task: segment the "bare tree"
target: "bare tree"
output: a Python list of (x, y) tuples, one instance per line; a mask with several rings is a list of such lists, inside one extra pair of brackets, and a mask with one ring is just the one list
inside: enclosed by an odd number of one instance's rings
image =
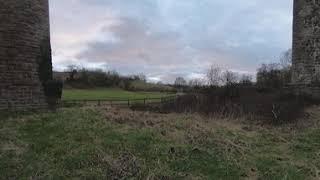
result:
[(257, 73), (257, 85), (261, 87), (268, 88), (279, 88), (286, 84), (287, 79), (290, 79), (290, 77), (289, 78), (286, 76), (290, 76), (290, 72), (286, 72), (286, 70), (282, 69), (280, 64), (274, 63), (270, 64), (262, 64)]
[(194, 88), (200, 87), (204, 85), (204, 83), (203, 79), (197, 78), (193, 79), (191, 79), (188, 84), (189, 84), (190, 87), (196, 87)]
[(139, 73), (138, 76), (140, 80), (140, 81), (147, 82), (147, 78), (145, 74), (141, 73)]
[(215, 65), (211, 65), (209, 69), (207, 71), (206, 75), (209, 87), (210, 86), (219, 86), (221, 84), (222, 76), (222, 71), (220, 67)]
[(66, 72), (70, 74), (69, 75), (68, 80), (72, 81), (75, 80), (75, 77), (79, 70), (79, 67), (75, 65), (68, 65), (67, 68)]
[(237, 83), (239, 78), (238, 79), (239, 75), (236, 73), (228, 70), (226, 71), (222, 74), (222, 81), (225, 85), (229, 85)]
[(283, 53), (282, 54), (280, 57), (280, 62), (282, 69), (289, 69), (291, 67), (292, 63), (292, 49), (290, 49), (288, 50)]
[(239, 80), (239, 83), (245, 85), (252, 85), (253, 83), (253, 76), (248, 74), (242, 74)]
[(174, 86), (180, 87), (188, 85), (187, 84), (186, 80), (182, 77), (177, 77), (174, 84), (176, 85)]

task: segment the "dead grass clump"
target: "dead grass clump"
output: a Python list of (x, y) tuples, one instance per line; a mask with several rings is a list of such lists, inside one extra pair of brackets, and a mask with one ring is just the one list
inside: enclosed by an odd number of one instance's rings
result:
[(107, 176), (108, 176), (108, 179), (116, 180), (121, 179), (127, 179), (140, 177), (141, 173), (141, 164), (137, 157), (136, 158), (133, 154), (125, 152), (126, 153), (123, 153), (116, 159), (112, 161), (110, 165), (110, 169)]

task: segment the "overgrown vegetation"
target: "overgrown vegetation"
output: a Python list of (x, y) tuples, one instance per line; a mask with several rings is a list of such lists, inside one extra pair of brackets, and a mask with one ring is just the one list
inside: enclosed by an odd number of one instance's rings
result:
[(280, 57), (280, 63), (264, 64), (258, 69), (256, 82), (253, 81), (253, 77), (247, 74), (241, 74), (225, 69), (223, 69), (216, 65), (210, 66), (207, 70), (205, 80), (197, 79), (192, 80), (188, 83), (182, 77), (178, 77), (175, 82), (176, 88), (186, 93), (174, 102), (169, 103), (163, 107), (165, 112), (194, 113), (200, 113), (211, 116), (226, 117), (244, 117), (252, 116), (252, 118), (261, 118), (268, 122), (275, 124), (281, 124), (291, 122), (297, 119), (301, 114), (306, 106), (318, 104), (317, 100), (310, 98), (308, 94), (298, 94), (293, 89), (287, 88), (291, 81), (291, 50), (289, 50)]
[(39, 77), (41, 82), (44, 87), (48, 80), (49, 81), (52, 80), (53, 75), (52, 72), (52, 63), (51, 48), (49, 36), (46, 40), (45, 38), (41, 43), (40, 50), (40, 55), (38, 61), (38, 67)]
[(283, 128), (265, 127), (244, 120), (220, 119), (208, 119), (196, 115), (160, 114), (111, 109), (99, 110), (77, 109), (61, 109), (58, 113), (22, 114), (11, 116), (1, 116), (0, 133), (0, 173), (2, 179), (48, 179), (61, 178), (112, 179), (315, 179), (319, 178), (320, 161), (319, 154), (320, 145), (318, 140), (320, 136), (319, 123), (319, 108), (310, 109), (308, 119), (300, 119), (304, 126), (292, 125)]
[(38, 58), (38, 72), (40, 81), (44, 91), (44, 95), (46, 96), (46, 100), (48, 104), (50, 109), (55, 109), (58, 104), (58, 102), (61, 98), (63, 86), (63, 81), (53, 80), (52, 61), (52, 55), (51, 48), (50, 39), (48, 36), (46, 39), (42, 40), (40, 48), (40, 54)]
[(264, 123), (276, 125), (292, 123), (301, 117), (305, 108), (315, 105), (319, 105), (320, 103), (319, 99), (312, 97), (307, 94), (296, 94), (290, 89), (263, 89), (253, 86), (245, 86), (237, 84), (220, 87), (213, 87), (200, 89), (197, 93), (190, 93), (179, 96), (175, 100), (165, 104), (161, 107), (161, 112), (192, 113), (199, 113), (211, 117), (227, 117), (236, 118), (247, 117), (247, 118), (263, 120)]

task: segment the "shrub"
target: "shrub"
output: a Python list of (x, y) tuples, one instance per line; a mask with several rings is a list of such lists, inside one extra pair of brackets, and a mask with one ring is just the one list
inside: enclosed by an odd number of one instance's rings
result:
[(62, 95), (63, 85), (62, 81), (54, 80), (50, 80), (45, 83), (45, 95), (49, 98), (61, 99)]
[(38, 70), (40, 81), (41, 81), (43, 86), (45, 86), (45, 83), (48, 81), (52, 80), (52, 64), (51, 49), (49, 37), (41, 42), (40, 53), (40, 55), (38, 59)]

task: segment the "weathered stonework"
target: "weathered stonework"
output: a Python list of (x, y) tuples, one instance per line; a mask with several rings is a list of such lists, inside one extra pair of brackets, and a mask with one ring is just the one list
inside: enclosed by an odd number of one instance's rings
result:
[(294, 10), (293, 33), (293, 70), (292, 85), (302, 87), (319, 86), (320, 78), (320, 0), (294, 0)]
[[(43, 58), (43, 47), (50, 47), (49, 22), (49, 15), (48, 0), (0, 0), (0, 110), (7, 109), (33, 109), (45, 107), (47, 104), (39, 74), (40, 63)], [(51, 58), (51, 51), (49, 48), (50, 56)]]

